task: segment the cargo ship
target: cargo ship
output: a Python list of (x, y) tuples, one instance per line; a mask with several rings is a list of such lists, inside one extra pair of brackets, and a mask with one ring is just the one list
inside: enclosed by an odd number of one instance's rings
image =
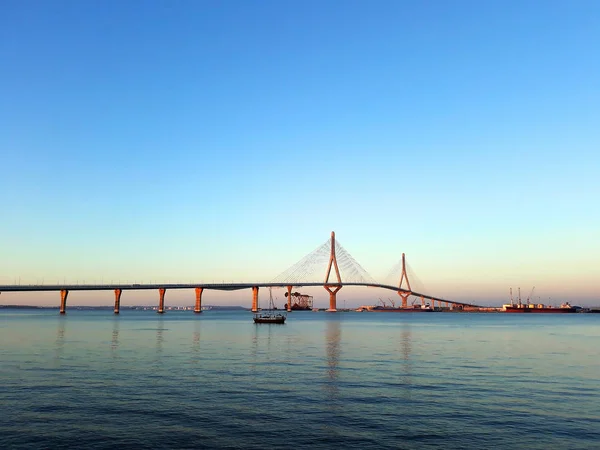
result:
[(435, 309), (428, 304), (417, 305), (413, 303), (412, 305), (404, 307), (396, 307), (395, 303), (390, 299), (390, 305), (387, 305), (384, 301), (380, 299), (381, 305), (363, 306), (359, 307), (356, 311), (360, 312), (364, 311), (373, 312), (433, 312)]
[(543, 304), (511, 304), (503, 305), (502, 311), (506, 312), (515, 313), (573, 313), (577, 312), (579, 308), (571, 305), (567, 302), (563, 303), (559, 307), (547, 306)]
[(563, 303), (558, 307), (548, 306), (541, 303), (530, 303), (530, 298), (532, 298), (535, 287), (534, 287), (531, 292), (526, 301), (526, 303), (522, 303), (520, 293), (520, 287), (518, 293), (518, 298), (516, 304), (513, 300), (512, 293), (512, 287), (510, 290), (510, 304), (503, 305), (501, 311), (512, 313), (574, 313), (581, 309), (580, 307), (570, 305), (568, 302)]

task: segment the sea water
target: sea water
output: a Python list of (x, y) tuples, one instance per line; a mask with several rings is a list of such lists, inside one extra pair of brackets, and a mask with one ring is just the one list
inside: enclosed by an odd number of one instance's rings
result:
[(197, 316), (189, 311), (168, 312), (162, 316), (150, 311), (123, 310), (117, 317), (108, 311), (79, 311), (72, 308), (62, 317), (54, 310), (4, 310), (0, 311), (0, 448), (67, 448), (90, 449), (131, 448), (270, 448), (509, 449), (600, 449), (600, 314), (529, 315), (466, 313), (360, 313), (291, 312), (285, 325), (254, 324), (250, 312), (207, 311)]

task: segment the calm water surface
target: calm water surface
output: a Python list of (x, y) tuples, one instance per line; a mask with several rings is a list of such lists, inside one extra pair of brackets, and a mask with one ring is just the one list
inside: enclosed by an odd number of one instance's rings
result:
[(0, 311), (0, 448), (307, 448), (432, 448), (447, 449), (482, 448), (600, 449), (600, 315), (590, 314), (525, 316), (500, 314), (432, 313), (427, 314), (294, 312), (285, 325), (254, 325), (249, 312), (170, 312), (161, 316), (151, 312), (125, 310), (116, 318), (110, 311), (79, 311), (72, 309), (62, 318), (54, 311)]

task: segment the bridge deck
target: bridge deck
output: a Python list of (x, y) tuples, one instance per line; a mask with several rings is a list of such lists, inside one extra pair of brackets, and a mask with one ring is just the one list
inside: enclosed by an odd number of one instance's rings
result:
[[(123, 290), (187, 289), (202, 288), (208, 290), (232, 291), (245, 289), (249, 289), (253, 287), (286, 287), (290, 285), (289, 283), (179, 283), (149, 284), (112, 284), (76, 284), (54, 285), (10, 285), (0, 286), (0, 292), (37, 292), (60, 291), (64, 290), (71, 291), (89, 291), (112, 290), (118, 289)], [(328, 283), (332, 286), (358, 286), (384, 289), (398, 292), (409, 293), (414, 296), (434, 301), (445, 302), (463, 306), (477, 307), (477, 305), (434, 297), (429, 295), (403, 289), (400, 289), (396, 286), (373, 283), (362, 283), (345, 282), (341, 283)], [(295, 287), (316, 287), (325, 285), (321, 282), (294, 284)]]

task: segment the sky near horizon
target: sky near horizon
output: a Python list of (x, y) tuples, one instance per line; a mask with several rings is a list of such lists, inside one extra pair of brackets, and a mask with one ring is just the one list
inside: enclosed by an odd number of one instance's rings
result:
[[(600, 216), (598, 204), (600, 193), (600, 2), (592, 1), (220, 1), (4, 1), (0, 5), (0, 255), (0, 284), (121, 281), (134, 282), (269, 281), (327, 240), (332, 229), (345, 249), (376, 279), (383, 279), (404, 253), (430, 295), (497, 305), (507, 300), (509, 287), (527, 294), (533, 285), (542, 301), (600, 304)], [(30, 294), (2, 294), (0, 303), (33, 303)], [(360, 292), (350, 303), (389, 295)], [(58, 303), (55, 293), (34, 298), (41, 304)], [(98, 293), (79, 298), (77, 304), (98, 303)], [(328, 304), (325, 290), (314, 291), (318, 305)], [(219, 296), (221, 303), (240, 304), (237, 296)]]

